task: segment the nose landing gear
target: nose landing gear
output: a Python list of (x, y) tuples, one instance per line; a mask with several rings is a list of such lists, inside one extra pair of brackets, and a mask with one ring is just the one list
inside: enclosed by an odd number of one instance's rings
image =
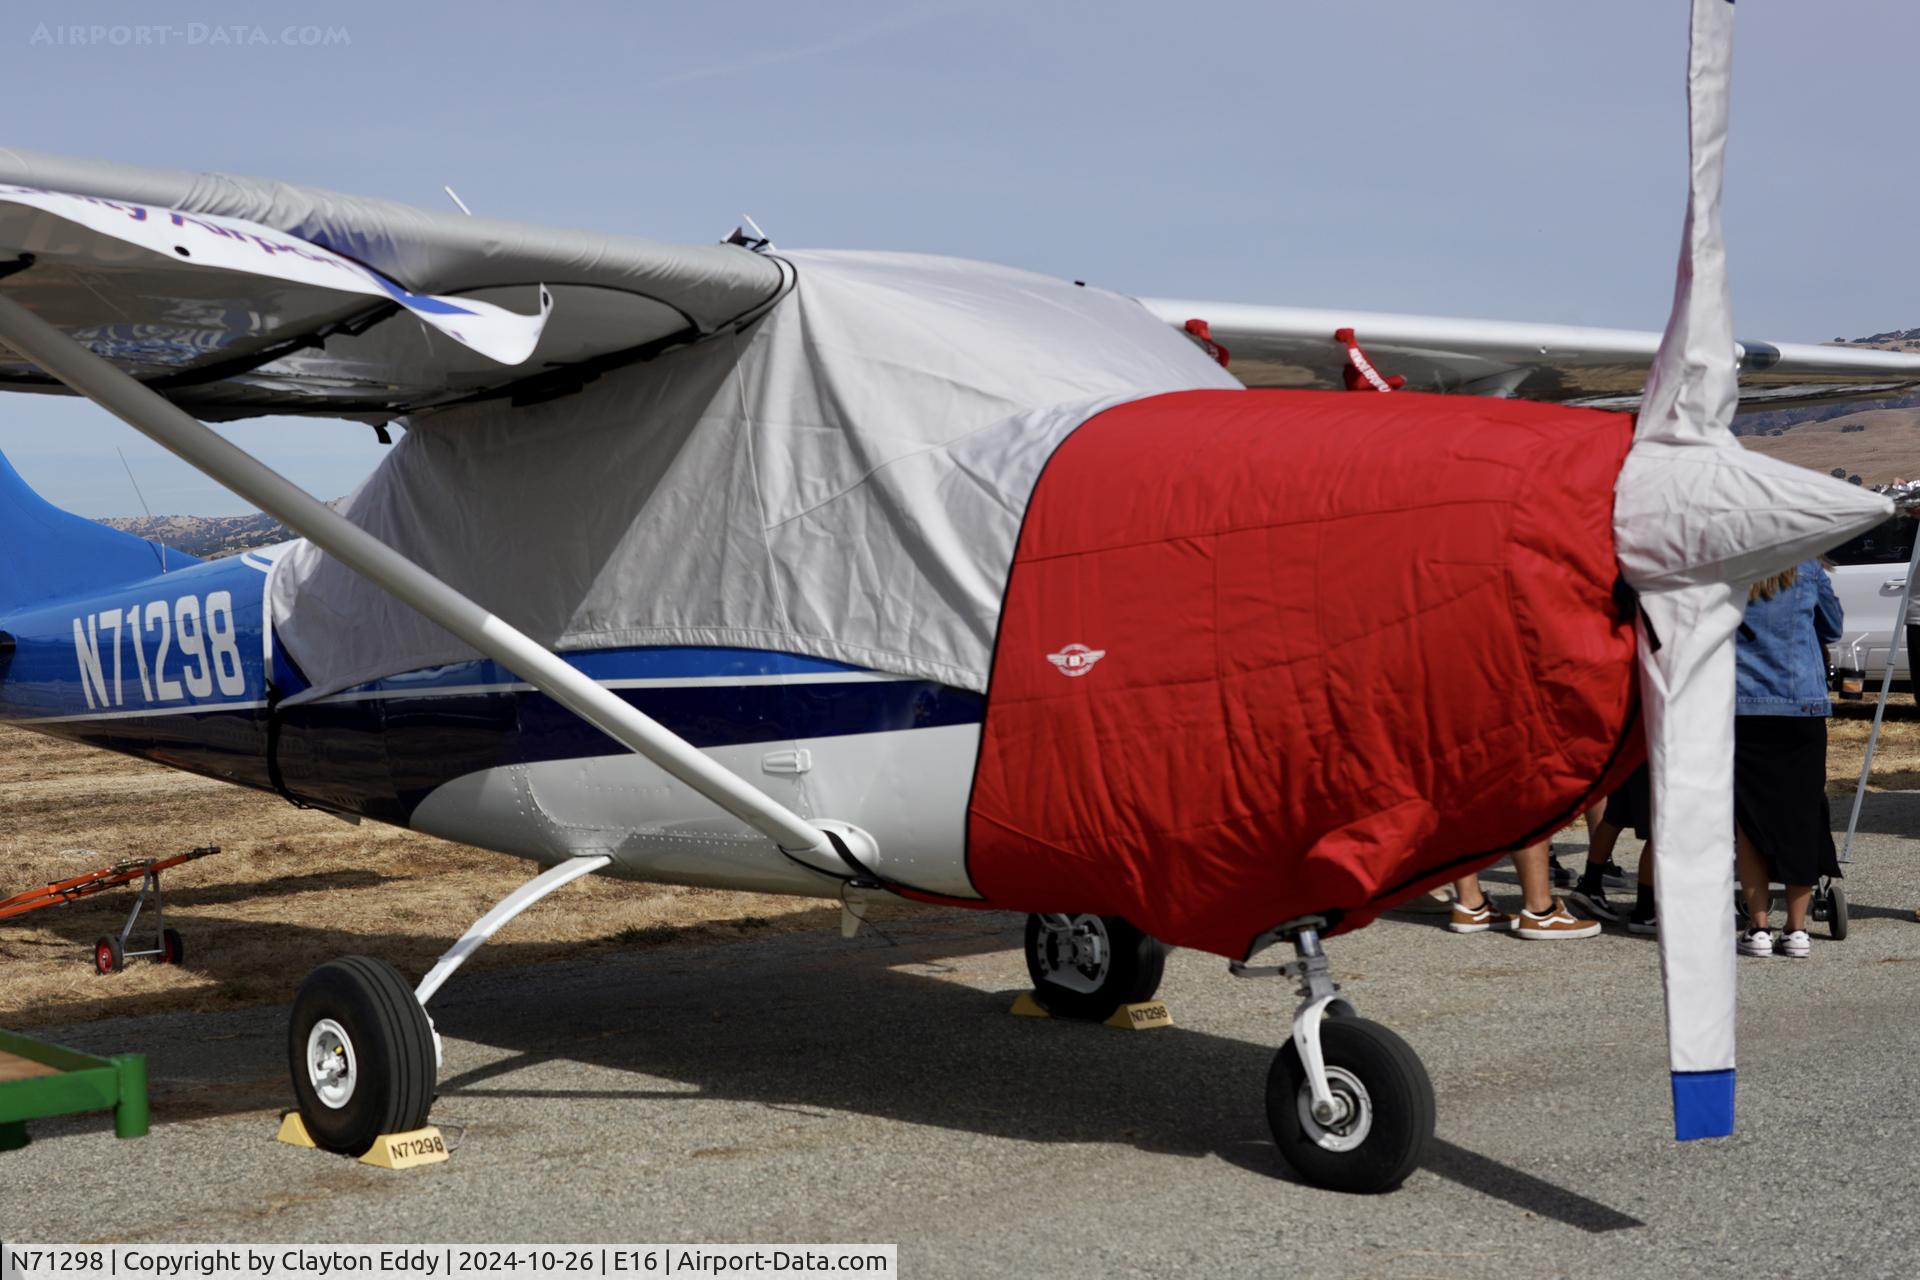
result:
[(1268, 1076), (1266, 1104), (1270, 1128), (1282, 1156), (1306, 1181), (1334, 1190), (1372, 1194), (1396, 1188), (1419, 1164), (1434, 1131), (1436, 1106), (1431, 1081), (1415, 1052), (1393, 1030), (1356, 1016), (1352, 1005), (1338, 994), (1318, 932), (1327, 922), (1315, 916), (1284, 923), (1259, 939), (1254, 954), (1283, 941), (1294, 944), (1296, 959), (1277, 966), (1230, 965), (1235, 976), (1285, 976), (1297, 979), (1302, 1003), (1294, 1015), (1292, 1036), (1276, 1056)]

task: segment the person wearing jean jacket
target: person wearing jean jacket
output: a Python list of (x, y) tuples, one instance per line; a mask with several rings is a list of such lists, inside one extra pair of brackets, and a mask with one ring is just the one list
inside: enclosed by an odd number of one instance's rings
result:
[(1738, 640), (1737, 713), (1743, 716), (1829, 716), (1830, 710), (1825, 646), (1842, 638), (1843, 612), (1828, 575), (1816, 560), (1808, 560), (1795, 567), (1792, 581), (1770, 596), (1750, 599)]
[[(1811, 950), (1805, 928), (1813, 885), (1821, 875), (1839, 876), (1825, 789), (1826, 719), (1830, 713), (1824, 644), (1840, 637), (1844, 615), (1825, 570), (1810, 559), (1752, 586), (1737, 643), (1735, 762), (1736, 863), (1749, 922), (1738, 943), (1742, 955), (1807, 957)], [(1785, 885), (1787, 928), (1777, 940), (1768, 927), (1771, 881)]]

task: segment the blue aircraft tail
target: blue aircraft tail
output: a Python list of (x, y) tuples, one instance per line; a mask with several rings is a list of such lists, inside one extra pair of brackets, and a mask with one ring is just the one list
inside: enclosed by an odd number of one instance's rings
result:
[(154, 576), (162, 571), (198, 563), (195, 558), (123, 532), (56, 508), (33, 491), (5, 459), (0, 455), (0, 616), (61, 597), (87, 593)]

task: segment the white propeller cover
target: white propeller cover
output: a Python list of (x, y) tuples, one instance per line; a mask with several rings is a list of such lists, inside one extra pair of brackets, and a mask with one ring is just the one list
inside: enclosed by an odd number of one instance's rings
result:
[(1891, 513), (1885, 498), (1743, 449), (1728, 429), (1737, 401), (1735, 352), (1720, 214), (1734, 7), (1732, 0), (1693, 0), (1688, 76), (1691, 168), (1689, 197), (1673, 311), (1649, 377), (1632, 447), (1617, 483), (1613, 530), (1623, 574), (1640, 598), (1639, 666), (1651, 770), (1655, 875), (1677, 1138), (1721, 1136), (1732, 1132), (1735, 1058), (1735, 946), (1733, 918), (1733, 719), (1735, 712), (1735, 634), (1741, 623), (1749, 585), (1865, 530)]

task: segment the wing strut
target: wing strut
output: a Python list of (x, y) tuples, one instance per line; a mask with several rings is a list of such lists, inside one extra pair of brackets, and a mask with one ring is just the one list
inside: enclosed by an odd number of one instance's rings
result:
[(0, 294), (0, 339), (47, 372), (352, 568), (792, 854), (814, 854), (813, 862), (837, 866), (844, 850), (870, 861), (874, 851), (870, 836), (849, 824), (808, 822), (568, 664), (564, 660), (338, 514), (153, 391), (11, 299)]

